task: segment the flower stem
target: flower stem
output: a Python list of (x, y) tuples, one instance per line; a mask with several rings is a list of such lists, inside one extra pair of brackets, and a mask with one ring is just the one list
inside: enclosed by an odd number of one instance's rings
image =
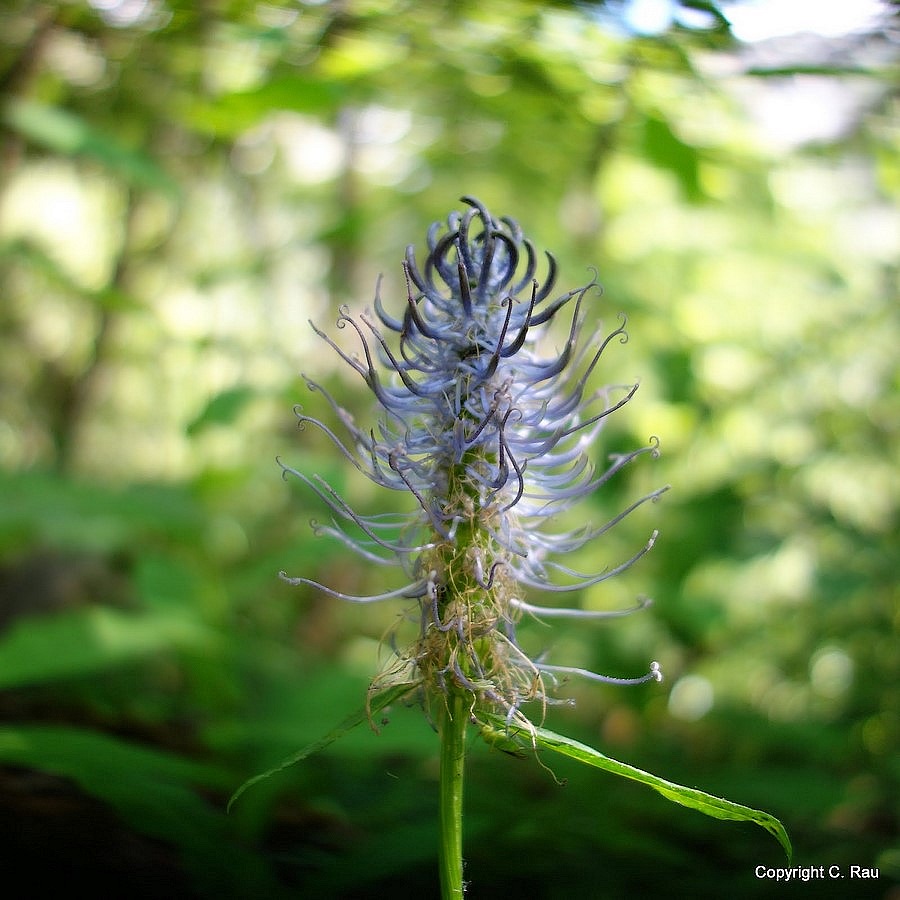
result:
[(440, 820), (439, 853), (440, 882), (442, 900), (461, 900), (463, 896), (462, 819), (466, 724), (466, 698), (463, 692), (451, 689), (446, 696), (440, 720), (439, 733), (441, 743), (439, 816)]

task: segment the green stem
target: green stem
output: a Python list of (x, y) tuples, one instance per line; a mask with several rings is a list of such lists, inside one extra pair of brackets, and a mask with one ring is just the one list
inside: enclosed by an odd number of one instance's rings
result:
[(462, 827), (465, 739), (467, 720), (465, 694), (451, 688), (446, 698), (439, 725), (441, 746), (440, 763), (440, 791), (439, 808), (440, 830), (439, 860), (441, 893), (442, 900), (462, 900), (464, 893), (463, 880)]

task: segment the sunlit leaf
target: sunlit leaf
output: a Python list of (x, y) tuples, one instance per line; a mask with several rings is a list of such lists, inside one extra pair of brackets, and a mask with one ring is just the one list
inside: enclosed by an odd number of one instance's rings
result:
[(210, 648), (215, 636), (186, 612), (146, 615), (98, 607), (85, 609), (37, 618), (23, 616), (0, 640), (0, 689), (5, 689), (94, 674), (174, 648), (197, 647)]
[(225, 137), (241, 134), (258, 124), (269, 114), (280, 111), (289, 111), (314, 116), (323, 116), (336, 106), (343, 94), (327, 81), (310, 79), (301, 73), (270, 80), (252, 90), (235, 92), (216, 98), (215, 102), (209, 102), (193, 97), (183, 103), (177, 111), (195, 129)]

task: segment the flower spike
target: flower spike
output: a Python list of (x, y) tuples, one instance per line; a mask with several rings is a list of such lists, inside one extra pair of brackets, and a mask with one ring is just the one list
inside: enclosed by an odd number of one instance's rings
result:
[[(308, 389), (321, 393), (341, 424), (345, 437), (297, 408), (298, 424), (318, 427), (341, 455), (375, 484), (410, 496), (410, 511), (405, 517), (360, 515), (323, 480), (281, 464), (284, 472), (302, 480), (331, 510), (331, 524), (313, 523), (314, 533), (335, 539), (362, 559), (380, 567), (394, 563), (407, 575), (405, 585), (368, 596), (343, 593), (304, 577), (284, 579), (357, 604), (402, 598), (416, 599), (417, 639), (406, 648), (391, 640), (394, 656), (375, 684), (384, 689), (395, 683), (417, 683), (430, 709), (463, 695), (470, 715), (483, 722), (490, 714), (520, 726), (529, 721), (520, 710), (525, 703), (556, 704), (553, 690), (570, 676), (619, 685), (640, 684), (663, 677), (655, 661), (645, 676), (622, 678), (531, 659), (516, 641), (516, 625), (522, 616), (587, 620), (621, 617), (649, 606), (647, 598), (631, 608), (607, 611), (542, 606), (522, 600), (523, 587), (547, 593), (570, 593), (620, 575), (652, 548), (657, 532), (625, 561), (595, 573), (578, 571), (550, 557), (575, 551), (608, 532), (644, 503), (657, 500), (666, 488), (658, 488), (633, 502), (602, 525), (587, 524), (573, 530), (555, 529), (556, 520), (640, 455), (658, 456), (658, 442), (609, 458), (606, 468), (595, 469), (588, 455), (608, 418), (634, 398), (638, 384), (612, 385), (590, 392), (585, 388), (613, 341), (628, 341), (624, 314), (613, 331), (581, 339), (588, 298), (598, 287), (596, 271), (586, 285), (552, 297), (558, 273), (555, 258), (547, 252), (547, 273), (539, 280), (537, 251), (513, 219), (495, 219), (480, 200), (465, 196), (465, 209), (429, 227), (423, 261), (410, 245), (402, 262), (407, 294), (398, 316), (385, 310), (379, 276), (371, 311), (355, 318), (342, 306), (336, 326), (354, 331), (360, 354), (346, 351), (314, 324), (313, 329), (364, 381), (382, 410), (376, 427), (364, 431), (318, 383), (307, 379)], [(541, 333), (567, 305), (570, 309), (563, 348), (553, 357), (541, 357), (536, 349)]]

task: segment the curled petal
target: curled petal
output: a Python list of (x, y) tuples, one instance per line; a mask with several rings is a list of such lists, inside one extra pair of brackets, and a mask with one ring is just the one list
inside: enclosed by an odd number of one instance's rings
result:
[(624, 617), (645, 609), (652, 605), (652, 600), (643, 597), (636, 606), (621, 610), (606, 611), (551, 607), (547, 607), (529, 604), (516, 598), (511, 598), (510, 603), (513, 607), (521, 611), (529, 613), (541, 618), (551, 617), (593, 619), (603, 619)]
[(278, 576), (288, 584), (295, 585), (305, 584), (311, 586), (339, 599), (345, 600), (357, 603), (368, 603), (400, 597), (413, 598), (422, 596), (422, 591), (424, 587), (424, 582), (418, 581), (392, 591), (385, 592), (381, 594), (357, 596), (337, 591), (311, 579), (300, 577), (290, 577), (282, 570)]
[(540, 671), (558, 674), (575, 675), (599, 682), (618, 685), (637, 685), (652, 681), (661, 682), (663, 677), (659, 663), (655, 661), (650, 664), (650, 670), (646, 675), (635, 678), (622, 678), (603, 675), (578, 667), (559, 666), (540, 663), (535, 664)]

